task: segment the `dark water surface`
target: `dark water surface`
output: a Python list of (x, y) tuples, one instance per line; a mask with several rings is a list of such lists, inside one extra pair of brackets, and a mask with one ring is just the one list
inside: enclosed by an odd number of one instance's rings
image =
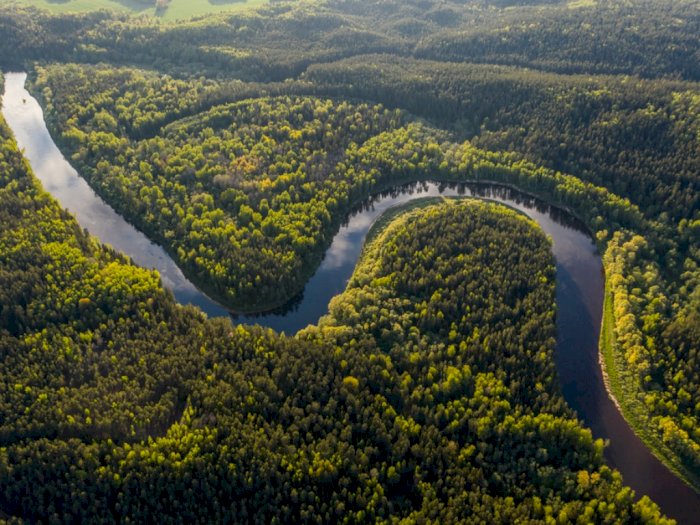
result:
[[(430, 182), (404, 186), (371, 198), (351, 215), (336, 235), (321, 264), (301, 294), (284, 307), (272, 313), (232, 317), (235, 323), (257, 323), (291, 334), (314, 322), (326, 313), (330, 299), (343, 291), (359, 257), (366, 234), (374, 221), (386, 210), (417, 198), (432, 196), (475, 196), (504, 203), (523, 212), (536, 221), (552, 239), (557, 272), (556, 298), (557, 304), (557, 328), (556, 363), (565, 398), (597, 436), (611, 440), (605, 454), (609, 464), (621, 471), (625, 482), (640, 495), (648, 495), (661, 506), (664, 513), (688, 524), (700, 524), (700, 496), (688, 487), (655, 458), (629, 427), (606, 393), (598, 358), (598, 338), (600, 332), (604, 285), (602, 264), (593, 242), (580, 223), (566, 212), (512, 189), (490, 184), (441, 184)], [(48, 133), (39, 104), (24, 88), (26, 73), (5, 74), (5, 93), (3, 99), (3, 114), (41, 183), (91, 234), (129, 256), (138, 265), (159, 270), (164, 286), (171, 289), (179, 302), (197, 305), (211, 316), (230, 315), (228, 311), (207, 297), (188, 281), (166, 252), (129, 224), (98, 196), (66, 161)]]

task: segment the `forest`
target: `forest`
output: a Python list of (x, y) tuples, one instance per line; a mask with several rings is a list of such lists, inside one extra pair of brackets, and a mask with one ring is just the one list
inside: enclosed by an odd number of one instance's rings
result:
[[(660, 430), (661, 446), (672, 449), (692, 479), (700, 465), (696, 404), (699, 385), (691, 351), (696, 343), (692, 326), (697, 303), (684, 280), (697, 274), (697, 182), (693, 169), (700, 159), (693, 151), (694, 118), (668, 119), (668, 154), (659, 161), (659, 151), (644, 142), (632, 100), (629, 109), (601, 110), (601, 117), (623, 121), (619, 142), (605, 143), (611, 155), (596, 155), (607, 134), (583, 126), (574, 115), (592, 113), (574, 107), (563, 137), (550, 136), (547, 113), (533, 103), (542, 121), (528, 121), (527, 144), (541, 133), (542, 148), (532, 145), (532, 151), (552, 152), (547, 144), (574, 136), (590, 167), (575, 178), (541, 165), (567, 162), (550, 157), (531, 165), (540, 155), (514, 154), (510, 145), (489, 151), (477, 146), (494, 143), (511, 131), (482, 131), (469, 142), (456, 142), (456, 136), (412, 117), (403, 110), (301, 94), (247, 99), (251, 88), (235, 83), (233, 92), (210, 81), (183, 81), (129, 69), (69, 64), (36, 68), (35, 90), (41, 94), (59, 138), (82, 173), (109, 202), (167, 248), (196, 283), (236, 310), (261, 309), (281, 304), (300, 289), (319, 261), (340, 220), (357, 201), (387, 186), (410, 180), (495, 180), (516, 185), (573, 209), (596, 234), (611, 282), (615, 273), (626, 279), (613, 308), (622, 347), (616, 352), (639, 413)], [(661, 169), (646, 180), (637, 176), (642, 162), (652, 157), (657, 165), (684, 168), (669, 175)], [(624, 163), (609, 161), (630, 146), (629, 135), (635, 136), (637, 157)], [(668, 322), (683, 293), (690, 295), (677, 325)], [(630, 193), (630, 201), (612, 190), (645, 186), (651, 191)], [(658, 344), (671, 330), (680, 338), (679, 345)], [(693, 96), (691, 91), (666, 97), (666, 103)], [(577, 97), (578, 86), (563, 86), (569, 97)], [(231, 93), (235, 102), (221, 102), (221, 93)], [(682, 388), (683, 404), (673, 400)], [(679, 350), (689, 353), (686, 359), (677, 359)], [(616, 252), (625, 264), (612, 262)], [(602, 180), (605, 168), (612, 177)], [(674, 205), (664, 208), (661, 198)], [(214, 96), (213, 106), (204, 102)], [(605, 183), (609, 190), (592, 183)]]
[[(30, 72), (30, 90), (42, 103), (51, 133), (68, 159), (104, 200), (165, 249), (195, 284), (235, 312), (260, 312), (283, 304), (303, 288), (350, 210), (377, 192), (411, 181), (491, 181), (512, 185), (570, 211), (587, 226), (602, 256), (606, 283), (601, 352), (613, 392), (634, 432), (686, 483), (700, 490), (700, 197), (700, 12), (695, 1), (574, 2), (408, 1), (329, 0), (324, 2), (276, 2), (233, 15), (215, 14), (176, 25), (104, 11), (59, 15), (16, 6), (0, 6), (0, 67)], [(602, 442), (594, 439), (563, 400), (554, 365), (554, 274), (549, 243), (533, 223), (502, 207), (466, 200), (432, 202), (404, 212), (371, 238), (345, 292), (330, 303), (328, 315), (293, 337), (213, 318), (177, 304), (154, 272), (142, 269), (88, 236), (40, 187), (2, 125), (0, 272), (0, 487), (2, 515), (45, 522), (145, 520), (161, 512), (167, 521), (360, 522), (664, 522), (658, 508), (646, 498), (636, 501), (615, 470), (605, 465)]]
[[(291, 338), (264, 329), (231, 325), (222, 319), (206, 320), (193, 309), (180, 307), (159, 285), (155, 273), (139, 269), (85, 235), (38, 185), (3, 127), (2, 317), (2, 447), (0, 457), (0, 504), (4, 513), (35, 521), (141, 521), (157, 515), (162, 522), (250, 521), (261, 523), (286, 522), (372, 521), (403, 517), (415, 521), (467, 522), (531, 520), (626, 520), (664, 522), (657, 509), (646, 497), (637, 502), (602, 458), (603, 443), (580, 426), (561, 398), (552, 359), (554, 335), (554, 273), (548, 241), (532, 222), (503, 207), (471, 201), (437, 202), (402, 215), (370, 243), (345, 293), (334, 300), (325, 319)], [(473, 279), (488, 270), (493, 279)]]

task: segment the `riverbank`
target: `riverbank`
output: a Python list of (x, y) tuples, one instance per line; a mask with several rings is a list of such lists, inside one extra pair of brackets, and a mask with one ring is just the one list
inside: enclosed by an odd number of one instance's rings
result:
[(661, 462), (690, 488), (700, 495), (700, 477), (685, 467), (679, 457), (661, 441), (657, 437), (650, 429), (651, 423), (646, 415), (641, 402), (634, 392), (630, 392), (624, 385), (629, 382), (624, 380), (625, 370), (619, 363), (620, 356), (616, 348), (614, 309), (614, 302), (609, 283), (606, 280), (601, 332), (600, 353), (600, 364), (606, 390), (610, 398), (635, 433)]

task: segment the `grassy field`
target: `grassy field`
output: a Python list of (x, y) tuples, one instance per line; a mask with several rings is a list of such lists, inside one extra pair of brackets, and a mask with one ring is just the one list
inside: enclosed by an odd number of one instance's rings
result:
[(100, 9), (111, 9), (138, 15), (144, 15), (157, 16), (165, 20), (172, 20), (183, 19), (206, 14), (224, 11), (229, 11), (264, 4), (268, 0), (171, 0), (166, 9), (157, 11), (154, 6), (155, 1), (121, 0), (10, 0), (15, 4), (25, 6), (33, 6), (46, 9), (55, 12), (82, 12)]
[(572, 0), (567, 3), (569, 8), (573, 9), (593, 7), (597, 6), (597, 0)]

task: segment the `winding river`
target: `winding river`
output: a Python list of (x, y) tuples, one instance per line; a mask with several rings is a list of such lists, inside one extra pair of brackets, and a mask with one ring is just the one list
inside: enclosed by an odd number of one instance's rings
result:
[[(487, 184), (443, 184), (428, 182), (399, 187), (389, 192), (374, 196), (351, 214), (334, 238), (320, 266), (301, 294), (284, 307), (271, 313), (248, 316), (231, 316), (236, 323), (258, 323), (290, 334), (318, 320), (326, 312), (330, 299), (343, 291), (359, 257), (365, 237), (373, 222), (387, 209), (425, 196), (474, 196), (507, 204), (533, 218), (552, 239), (557, 273), (556, 297), (558, 338), (556, 348), (556, 363), (565, 398), (596, 436), (611, 440), (605, 454), (609, 464), (621, 471), (625, 482), (640, 495), (648, 495), (661, 506), (663, 512), (683, 523), (700, 525), (700, 496), (675, 476), (654, 456), (631, 430), (606, 392), (598, 359), (598, 338), (601, 324), (604, 278), (601, 260), (591, 239), (581, 224), (567, 213), (535, 198), (506, 187)], [(126, 254), (138, 265), (159, 270), (164, 286), (172, 290), (178, 302), (197, 305), (210, 316), (231, 315), (227, 310), (209, 298), (188, 281), (166, 252), (147, 238), (119, 215), (95, 193), (70, 165), (55, 145), (47, 129), (39, 103), (25, 90), (26, 73), (5, 74), (5, 91), (2, 102), (2, 112), (41, 183), (62, 205), (75, 215), (80, 225), (103, 242)]]

